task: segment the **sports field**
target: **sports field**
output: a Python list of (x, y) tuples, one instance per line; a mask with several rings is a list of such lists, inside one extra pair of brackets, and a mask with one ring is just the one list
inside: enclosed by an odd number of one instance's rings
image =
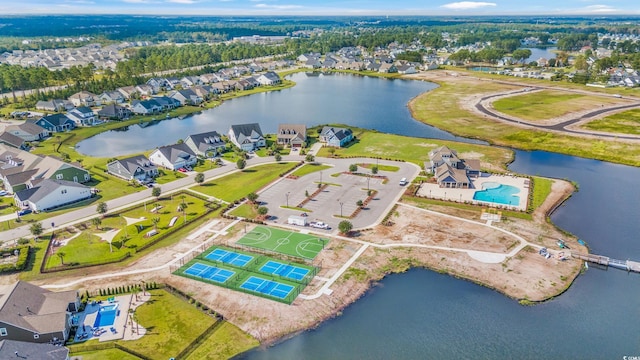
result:
[(236, 242), (238, 244), (271, 251), (283, 254), (313, 260), (330, 240), (313, 235), (299, 233), (263, 226), (257, 226)]
[(284, 261), (261, 255), (230, 248), (217, 246), (212, 246), (199, 255), (176, 270), (174, 274), (190, 278), (207, 283), (251, 294), (286, 303), (290, 305), (317, 273), (317, 268), (307, 265)]

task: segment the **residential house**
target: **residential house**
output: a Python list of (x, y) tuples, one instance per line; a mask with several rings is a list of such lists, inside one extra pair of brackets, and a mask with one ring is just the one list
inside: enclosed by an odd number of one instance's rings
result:
[(199, 76), (186, 76), (179, 80), (184, 88), (187, 88), (198, 85), (202, 85), (203, 83)]
[(165, 96), (157, 96), (150, 99), (154, 101), (161, 106), (163, 112), (164, 111), (165, 111), (173, 109), (181, 106), (181, 104), (178, 100)]
[(20, 341), (32, 343), (64, 342), (68, 339), (71, 327), (72, 314), (78, 311), (80, 306), (80, 299), (77, 291), (73, 290), (58, 292), (54, 292), (23, 281), (19, 281), (11, 285), (0, 286), (0, 339)]
[(325, 143), (329, 146), (339, 147), (343, 147), (353, 140), (354, 138), (352, 130), (347, 128), (342, 128), (326, 126), (320, 131), (319, 138), (321, 142)]
[(114, 104), (110, 104), (105, 106), (100, 110), (99, 110), (97, 114), (100, 119), (107, 120), (121, 120), (128, 119), (132, 115), (132, 111), (125, 107), (118, 105)]
[(150, 181), (158, 175), (157, 166), (143, 155), (135, 156), (113, 161), (107, 164), (107, 169), (110, 174), (117, 176), (126, 180), (135, 180), (141, 183), (145, 183)]
[(5, 131), (10, 133), (21, 138), (25, 141), (39, 141), (49, 136), (49, 131), (42, 127), (33, 123), (26, 122), (16, 125), (10, 125), (5, 128)]
[(161, 166), (168, 169), (175, 170), (189, 166), (194, 166), (197, 162), (197, 158), (194, 152), (185, 144), (181, 143), (182, 144), (177, 144), (160, 147), (153, 151), (149, 157), (150, 161), (158, 166)]
[(209, 158), (214, 157), (223, 152), (226, 147), (226, 143), (218, 132), (214, 131), (190, 135), (183, 141), (196, 155)]
[(70, 101), (61, 99), (54, 99), (47, 101), (38, 101), (35, 107), (39, 110), (43, 110), (55, 112), (60, 112), (70, 110), (75, 106)]
[(126, 87), (121, 87), (116, 89), (117, 91), (121, 93), (124, 98), (127, 99), (139, 98), (140, 94), (136, 87), (134, 86), (124, 86)]
[(169, 77), (165, 79), (168, 84), (167, 90), (168, 89), (175, 89), (179, 84), (181, 87), (181, 83), (179, 79), (175, 77)]
[(47, 179), (40, 179), (32, 180), (27, 184), (27, 188), (19, 191), (14, 194), (15, 204), (21, 208), (27, 208), (35, 212), (46, 211), (81, 201), (89, 198), (93, 195), (90, 187), (71, 181)]
[(235, 84), (235, 89), (241, 91), (253, 89), (255, 86), (250, 82), (246, 79), (240, 79), (242, 80), (238, 80)]
[(27, 120), (27, 123), (33, 123), (45, 129), (51, 133), (70, 131), (76, 127), (76, 123), (65, 115), (63, 114), (52, 114), (43, 117), (36, 121), (31, 120)]
[(277, 134), (277, 143), (282, 145), (289, 146), (293, 148), (297, 148), (304, 147), (306, 144), (307, 135), (306, 134), (306, 126), (299, 124), (279, 124)]
[(200, 80), (202, 84), (209, 84), (214, 83), (220, 81), (218, 77), (214, 74), (213, 73), (210, 73), (206, 74), (200, 75)]
[(233, 88), (229, 83), (228, 81), (221, 81), (212, 84), (211, 87), (218, 90), (218, 93), (226, 93), (232, 90)]
[(281, 83), (281, 80), (278, 74), (272, 71), (270, 71), (256, 77), (256, 79), (261, 85), (265, 85), (269, 86), (274, 85)]
[(261, 86), (261, 83), (257, 81), (257, 80), (254, 76), (246, 78), (245, 79), (253, 88)]
[(232, 125), (228, 134), (231, 142), (244, 151), (252, 151), (258, 148), (266, 146), (266, 141), (258, 123), (252, 123), (248, 124)]
[(191, 89), (195, 94), (203, 99), (208, 99), (213, 96), (212, 95), (220, 93), (218, 89), (208, 85), (204, 85), (202, 86), (195, 86)]
[(416, 67), (410, 64), (403, 64), (397, 66), (397, 72), (400, 74), (413, 74), (417, 73)]
[(153, 87), (149, 85), (145, 84), (139, 84), (141, 85), (136, 85), (135, 88), (138, 93), (143, 96), (151, 96), (154, 94), (155, 94)]
[(102, 104), (120, 104), (124, 102), (125, 101), (125, 97), (118, 91), (109, 91), (102, 93), (99, 97), (99, 98)]
[(24, 150), (28, 148), (27, 144), (26, 143), (22, 138), (5, 131), (5, 132), (0, 133), (0, 143), (4, 144), (20, 149)]
[(95, 125), (98, 121), (95, 115), (91, 109), (85, 106), (81, 106), (73, 109), (66, 113), (67, 117), (75, 122), (77, 126), (91, 126)]
[(157, 93), (164, 90), (171, 90), (172, 88), (171, 84), (165, 79), (163, 78), (151, 78), (145, 83), (148, 85), (152, 87), (155, 94), (156, 93)]
[(179, 101), (182, 106), (187, 105), (199, 105), (204, 101), (202, 97), (198, 96), (193, 90), (189, 89), (182, 90), (176, 90), (170, 93), (169, 96), (171, 98)]
[(55, 345), (53, 344), (35, 343), (23, 341), (7, 340), (0, 340), (0, 359), (35, 359), (58, 360), (69, 360), (69, 349), (63, 346)]
[(380, 64), (380, 66), (377, 72), (384, 73), (396, 73), (399, 71), (398, 70), (394, 64), (386, 63), (388, 62), (384, 62)]
[(97, 95), (87, 91), (81, 91), (70, 96), (68, 100), (72, 102), (74, 106), (78, 107), (83, 106), (91, 107), (93, 106), (97, 106), (101, 105), (100, 99)]
[(151, 100), (134, 101), (131, 108), (132, 112), (136, 114), (147, 115), (159, 113), (163, 110), (161, 105), (153, 99), (149, 99)]

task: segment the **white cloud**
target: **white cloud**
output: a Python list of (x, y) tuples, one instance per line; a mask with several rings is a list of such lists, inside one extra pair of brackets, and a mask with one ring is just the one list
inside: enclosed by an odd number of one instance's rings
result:
[(606, 5), (590, 5), (585, 8), (586, 12), (589, 13), (609, 13), (618, 12), (618, 10), (610, 6)]
[(148, 0), (121, 0), (124, 2), (128, 3), (132, 3), (143, 4), (151, 3), (154, 1)]
[(465, 1), (457, 2), (445, 4), (440, 7), (453, 10), (465, 10), (476, 9), (484, 7), (494, 7), (498, 5), (496, 3), (488, 2), (481, 2)]
[(263, 9), (283, 10), (298, 9), (303, 7), (300, 5), (271, 5), (263, 3), (262, 3), (254, 5), (256, 8)]
[(187, 4), (193, 4), (197, 2), (196, 0), (166, 0), (166, 2), (170, 3)]

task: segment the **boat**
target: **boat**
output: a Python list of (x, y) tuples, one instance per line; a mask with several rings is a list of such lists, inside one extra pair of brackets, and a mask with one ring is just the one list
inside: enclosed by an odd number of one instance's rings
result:
[(585, 270), (588, 270), (589, 267), (587, 262), (585, 260), (584, 265)]
[(582, 239), (578, 239), (577, 241), (580, 245), (585, 246), (586, 246), (586, 244)]

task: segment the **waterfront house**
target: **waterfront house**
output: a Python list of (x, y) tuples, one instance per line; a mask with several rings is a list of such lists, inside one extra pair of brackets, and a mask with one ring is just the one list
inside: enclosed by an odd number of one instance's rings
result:
[(178, 100), (165, 96), (157, 96), (150, 99), (157, 103), (161, 108), (163, 112), (164, 111), (174, 109), (181, 106), (181, 104)]
[(238, 80), (235, 84), (235, 89), (241, 91), (249, 90), (254, 88), (255, 87), (253, 83), (250, 82), (246, 79), (240, 79), (242, 80)]
[(107, 171), (111, 174), (126, 180), (135, 180), (141, 183), (145, 183), (150, 181), (158, 175), (157, 166), (143, 155), (138, 155), (122, 159), (115, 160), (107, 164)]
[(306, 134), (306, 126), (299, 124), (279, 124), (277, 134), (277, 143), (281, 145), (288, 146), (293, 148), (297, 148), (304, 147), (306, 144), (307, 135)]
[(266, 141), (260, 128), (259, 124), (255, 123), (248, 124), (232, 125), (228, 134), (231, 142), (244, 151), (252, 151), (258, 148), (266, 146)]
[(198, 156), (210, 158), (216, 156), (224, 151), (226, 147), (226, 143), (218, 132), (214, 131), (190, 135), (183, 142)]
[(64, 342), (68, 339), (72, 324), (72, 315), (79, 310), (80, 300), (77, 290), (72, 290), (57, 292), (53, 292), (26, 282), (20, 281), (13, 284), (0, 286), (0, 339), (20, 341), (34, 343)]
[(203, 98), (197, 95), (193, 90), (189, 89), (182, 90), (176, 90), (170, 93), (169, 97), (178, 101), (179, 101), (182, 106), (187, 105), (198, 105), (203, 102)]
[(97, 123), (97, 119), (95, 115), (91, 109), (85, 106), (81, 106), (73, 109), (67, 112), (67, 117), (75, 122), (76, 126), (92, 126)]
[(338, 147), (343, 147), (354, 139), (352, 129), (327, 126), (324, 126), (319, 135), (320, 142), (322, 142), (329, 146)]
[(154, 164), (171, 170), (175, 170), (189, 166), (194, 166), (197, 162), (197, 158), (194, 152), (185, 144), (181, 143), (182, 144), (177, 144), (160, 147), (153, 151), (149, 157), (150, 161)]
[(114, 104), (110, 104), (105, 106), (100, 110), (99, 110), (97, 115), (100, 119), (107, 120), (119, 120), (128, 119), (132, 115), (132, 111), (125, 107)]
[(78, 107), (83, 106), (91, 107), (94, 106), (98, 106), (101, 104), (98, 96), (97, 95), (87, 91), (81, 91), (74, 94), (67, 99), (72, 102), (74, 106)]
[(76, 123), (65, 115), (57, 113), (45, 116), (35, 121), (31, 120), (27, 120), (28, 123), (33, 123), (45, 129), (50, 133), (70, 131), (76, 127)]
[(457, 152), (444, 145), (430, 151), (429, 156), (430, 160), (428, 166), (424, 166), (433, 174), (437, 182), (441, 187), (450, 188), (467, 188), (471, 186), (471, 182), (468, 177), (476, 177), (480, 175), (480, 162), (476, 159), (464, 160), (458, 157)]
[(5, 131), (21, 138), (25, 141), (39, 141), (49, 136), (49, 131), (42, 127), (33, 123), (26, 122), (16, 125), (10, 125), (5, 128)]
[(256, 79), (261, 85), (265, 85), (269, 86), (274, 85), (281, 83), (281, 80), (278, 74), (272, 71), (270, 71), (256, 77)]
[(147, 115), (159, 113), (163, 110), (161, 105), (156, 102), (156, 101), (152, 99), (148, 100), (136, 101), (132, 102), (132, 107), (131, 109), (133, 113), (143, 115)]
[(64, 180), (56, 180), (44, 178), (29, 181), (26, 188), (15, 193), (14, 197), (16, 205), (20, 208), (27, 208), (35, 212), (52, 210), (60, 207), (78, 202), (92, 197), (92, 193), (90, 187), (84, 185), (76, 182)]

